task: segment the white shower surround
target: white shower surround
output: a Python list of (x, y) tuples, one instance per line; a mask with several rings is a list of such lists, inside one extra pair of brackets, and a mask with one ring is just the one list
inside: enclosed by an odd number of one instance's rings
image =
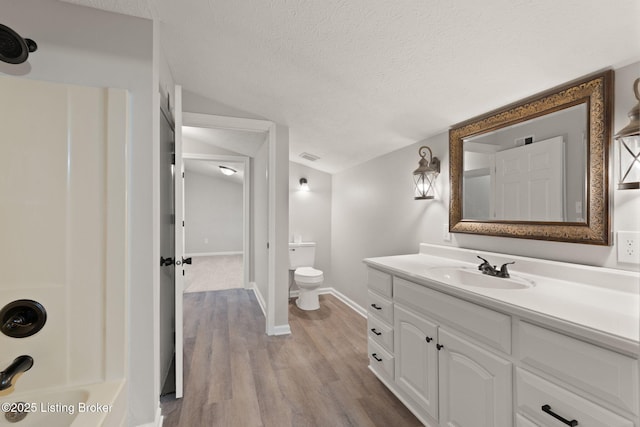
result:
[[(125, 406), (126, 351), (127, 287), (126, 152), (129, 136), (128, 94), (125, 90), (74, 86), (2, 77), (0, 83), (6, 102), (1, 110), (5, 135), (3, 171), (4, 177), (23, 176), (21, 180), (2, 180), (3, 207), (1, 216), (3, 227), (3, 279), (0, 283), (0, 300), (3, 304), (18, 299), (32, 299), (42, 303), (47, 311), (47, 323), (36, 335), (21, 340), (0, 335), (3, 365), (23, 353), (34, 357), (34, 366), (17, 380), (13, 388), (1, 394), (3, 399), (12, 400), (14, 394), (37, 395), (48, 389), (56, 395), (59, 390), (77, 387), (96, 387), (107, 382), (114, 384), (110, 389), (114, 394), (102, 393), (98, 403), (108, 405), (118, 401)], [(123, 420), (123, 405), (114, 424)]]

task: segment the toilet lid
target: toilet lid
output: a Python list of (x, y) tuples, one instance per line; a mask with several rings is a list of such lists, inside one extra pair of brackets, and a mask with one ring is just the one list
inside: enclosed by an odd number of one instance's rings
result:
[(320, 270), (315, 269), (311, 267), (300, 267), (295, 270), (295, 275), (299, 277), (317, 278), (318, 277), (322, 276), (323, 272)]

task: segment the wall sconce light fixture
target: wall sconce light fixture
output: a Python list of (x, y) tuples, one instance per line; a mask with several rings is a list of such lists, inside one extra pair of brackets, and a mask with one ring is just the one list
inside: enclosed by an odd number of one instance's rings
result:
[(618, 189), (640, 189), (640, 78), (637, 78), (633, 85), (635, 96), (638, 102), (635, 106), (628, 114), (630, 122), (614, 136), (619, 143), (619, 165), (620, 179), (618, 185)]
[(236, 170), (229, 167), (220, 165), (219, 168), (221, 172), (225, 175), (229, 176), (234, 174), (237, 172)]
[(303, 191), (308, 191), (310, 190), (308, 184), (308, 183), (306, 178), (302, 178), (299, 180), (300, 186), (300, 190)]
[[(440, 171), (440, 162), (437, 157), (433, 157), (431, 149), (426, 146), (419, 147), (419, 154), (421, 158), (419, 161), (419, 166), (413, 173), (415, 188), (414, 200), (434, 199), (435, 195), (435, 180)], [(428, 150), (429, 160), (425, 158)]]

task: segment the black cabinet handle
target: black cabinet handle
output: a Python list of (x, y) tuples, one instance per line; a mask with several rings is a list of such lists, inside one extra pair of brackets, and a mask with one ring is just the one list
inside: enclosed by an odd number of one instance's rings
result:
[(375, 308), (376, 310), (380, 310), (383, 308), (381, 307), (380, 307), (374, 303), (370, 305), (372, 306), (371, 307)]
[(171, 257), (167, 258), (166, 259), (161, 256), (160, 265), (163, 266), (169, 266), (173, 264), (174, 264), (174, 260)]
[(374, 334), (379, 336), (380, 335), (383, 333), (379, 332), (374, 328), (371, 329), (371, 330)]
[(427, 336), (426, 338), (426, 342), (428, 342), (428, 343), (432, 341), (432, 338)]
[(557, 414), (552, 411), (550, 405), (546, 404), (541, 407), (542, 411), (548, 414), (567, 425), (573, 427), (578, 426), (578, 421), (574, 419), (575, 420), (568, 420)]
[(377, 357), (377, 353), (373, 353), (372, 356), (373, 358), (379, 362), (381, 362), (384, 360), (382, 359)]
[(437, 350), (441, 350), (444, 346), (445, 345), (437, 344), (436, 343)]

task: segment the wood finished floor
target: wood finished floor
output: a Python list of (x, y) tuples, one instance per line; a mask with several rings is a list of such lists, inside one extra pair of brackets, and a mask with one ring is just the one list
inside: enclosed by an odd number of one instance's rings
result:
[(320, 295), (321, 310), (309, 312), (302, 311), (290, 300), (289, 319), (292, 335), (271, 337), (264, 334), (264, 318), (253, 293), (243, 289), (184, 294), (185, 376), (184, 399), (163, 399), (162, 408), (165, 427), (182, 426), (276, 427), (401, 426), (421, 426), (420, 422), (386, 389), (368, 369), (366, 320), (331, 295)]

